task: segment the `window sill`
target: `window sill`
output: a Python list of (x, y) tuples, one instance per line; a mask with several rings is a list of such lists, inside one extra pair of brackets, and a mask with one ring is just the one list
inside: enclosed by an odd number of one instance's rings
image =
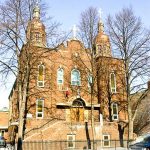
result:
[(83, 85), (75, 85), (71, 84), (71, 86), (77, 86), (81, 87)]

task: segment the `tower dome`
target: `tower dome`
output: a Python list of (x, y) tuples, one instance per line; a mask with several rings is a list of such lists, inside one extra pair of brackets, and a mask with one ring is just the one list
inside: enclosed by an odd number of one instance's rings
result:
[(32, 20), (28, 22), (28, 24), (26, 34), (26, 41), (33, 45), (33, 46), (46, 47), (46, 36), (45, 27), (43, 23), (41, 22), (40, 17), (40, 9), (38, 4), (37, 3), (33, 10), (33, 16)]
[(95, 38), (95, 42), (94, 40), (96, 47), (96, 55), (101, 56), (110, 57), (112, 56), (111, 51), (111, 47), (110, 43), (109, 36), (104, 33), (104, 25), (102, 21), (101, 22), (101, 18), (98, 23), (98, 33), (96, 37)]

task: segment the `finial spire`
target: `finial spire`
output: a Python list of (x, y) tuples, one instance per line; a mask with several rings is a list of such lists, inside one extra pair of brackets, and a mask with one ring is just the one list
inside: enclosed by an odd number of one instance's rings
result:
[(103, 33), (104, 31), (104, 25), (102, 21), (102, 16), (103, 12), (101, 8), (100, 8), (98, 12), (99, 13), (99, 17), (98, 28), (98, 32), (99, 32)]
[(99, 14), (99, 21), (102, 21), (102, 16), (103, 12), (101, 8), (100, 8), (98, 12)]
[(35, 6), (33, 10), (33, 18), (40, 19), (40, 13), (39, 0), (36, 0), (36, 2)]
[(36, 6), (39, 6), (39, 0), (36, 0)]
[(77, 30), (78, 30), (76, 26), (77, 25), (74, 25), (72, 30), (73, 34), (73, 39), (76, 39), (77, 34)]

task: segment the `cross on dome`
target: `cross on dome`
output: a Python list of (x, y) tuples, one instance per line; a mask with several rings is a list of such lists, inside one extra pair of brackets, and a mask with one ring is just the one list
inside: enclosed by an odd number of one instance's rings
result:
[(76, 25), (74, 25), (72, 30), (73, 34), (73, 39), (76, 39), (78, 28), (77, 29)]
[(35, 5), (33, 9), (33, 18), (38, 18), (39, 20), (40, 16), (40, 7), (39, 6), (40, 0), (36, 0), (35, 3)]
[(39, 6), (40, 0), (36, 0), (36, 6)]
[(101, 8), (100, 8), (98, 12), (99, 14), (99, 20), (103, 19), (102, 18), (102, 16), (103, 12)]
[(98, 32), (99, 32), (103, 33), (104, 31), (104, 25), (102, 21), (102, 16), (103, 12), (101, 8), (100, 8), (98, 12), (99, 14), (98, 28)]

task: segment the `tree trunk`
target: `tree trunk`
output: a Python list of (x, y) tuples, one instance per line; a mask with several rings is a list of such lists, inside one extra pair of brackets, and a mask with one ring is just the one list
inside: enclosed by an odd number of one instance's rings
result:
[(130, 100), (128, 100), (128, 122), (129, 120), (128, 127), (128, 140), (133, 140), (133, 117), (132, 113), (131, 104)]
[(119, 136), (120, 142), (120, 146), (123, 147), (124, 147), (123, 138), (124, 131), (124, 127), (122, 127), (119, 123), (118, 126)]
[(128, 130), (129, 133), (128, 138), (130, 139), (128, 140), (133, 140), (133, 120), (131, 119), (129, 119), (129, 126), (128, 124), (129, 128), (129, 132)]
[(108, 96), (108, 105), (109, 117), (110, 122), (114, 121), (112, 119), (112, 115), (111, 102), (111, 98), (112, 97)]
[(18, 146), (17, 150), (22, 150), (22, 146), (23, 134), (24, 121), (25, 115), (25, 110), (27, 95), (28, 82), (29, 74), (29, 65), (27, 61), (27, 65), (25, 69), (26, 69), (26, 74), (24, 75), (25, 77), (23, 91), (23, 97), (20, 107), (21, 105), (19, 116), (19, 121), (18, 136)]
[(91, 142), (89, 134), (88, 126), (88, 122), (85, 122), (85, 125), (86, 135), (88, 147), (88, 149), (91, 149)]

